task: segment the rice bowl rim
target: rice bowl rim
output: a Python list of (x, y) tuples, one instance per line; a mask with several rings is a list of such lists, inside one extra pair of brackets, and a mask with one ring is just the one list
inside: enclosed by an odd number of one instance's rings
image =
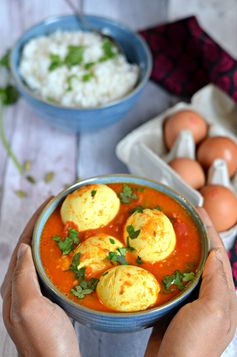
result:
[[(24, 46), (32, 39), (42, 36), (47, 36), (47, 34), (41, 34), (37, 36), (33, 36), (29, 39), (22, 43), (22, 39), (29, 33), (33, 30), (39, 27), (44, 27), (52, 23), (59, 22), (68, 18), (76, 18), (76, 15), (63, 15), (61, 16), (57, 16), (49, 17), (42, 21), (32, 26), (23, 33), (16, 41), (11, 51), (10, 56), (10, 67), (14, 80), (21, 90), (25, 92), (36, 100), (41, 102), (49, 106), (56, 108), (60, 108), (65, 110), (76, 111), (80, 110), (85, 111), (101, 110), (121, 104), (131, 98), (136, 94), (142, 89), (149, 79), (152, 69), (152, 65), (153, 65), (151, 52), (148, 46), (143, 38), (136, 32), (132, 30), (128, 27), (124, 25), (119, 22), (109, 18), (93, 15), (86, 15), (88, 20), (93, 19), (93, 18), (102, 21), (109, 22), (116, 26), (122, 30), (129, 31), (141, 44), (145, 52), (146, 58), (146, 62), (147, 69), (145, 74), (141, 81), (138, 79), (136, 84), (134, 88), (127, 94), (121, 98), (118, 99), (97, 107), (90, 107), (84, 108), (80, 107), (66, 106), (59, 103), (52, 103), (41, 97), (32, 90), (25, 84), (23, 79), (20, 74), (19, 67), (20, 61), (22, 57), (22, 51)], [(17, 55), (18, 64), (14, 65), (13, 57)], [(58, 31), (67, 31), (67, 29), (63, 30), (58, 29), (48, 34), (49, 35)], [(139, 68), (139, 73), (141, 73), (141, 65), (135, 63)], [(78, 31), (76, 30), (72, 31), (68, 30), (69, 32)], [(125, 57), (127, 61), (127, 59), (125, 53)], [(106, 24), (103, 26), (106, 27)]]

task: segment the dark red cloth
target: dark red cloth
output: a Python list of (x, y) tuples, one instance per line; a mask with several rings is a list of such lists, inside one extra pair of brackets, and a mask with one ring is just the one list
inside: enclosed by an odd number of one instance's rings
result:
[(203, 30), (198, 23), (194, 16), (171, 23), (158, 26), (145, 30), (139, 32), (144, 37), (150, 48), (152, 53), (154, 63), (151, 78), (164, 88), (176, 95), (186, 97), (190, 97), (200, 88), (211, 82), (218, 86), (231, 96), (237, 102), (237, 62), (225, 51), (206, 33)]
[[(153, 80), (170, 92), (178, 96), (185, 97), (190, 97), (200, 88), (211, 82), (223, 90), (237, 102), (237, 62), (225, 51), (206, 33), (203, 30), (198, 23), (194, 16), (171, 23), (157, 26), (146, 30), (139, 31), (148, 44), (151, 50), (153, 58), (153, 68), (151, 78)], [(229, 254), (235, 285), (237, 290), (237, 238), (234, 247), (230, 250)]]

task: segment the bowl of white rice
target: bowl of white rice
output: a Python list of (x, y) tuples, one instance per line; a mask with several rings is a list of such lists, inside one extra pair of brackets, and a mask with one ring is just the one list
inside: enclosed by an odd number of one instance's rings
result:
[[(68, 131), (90, 131), (105, 127), (121, 119), (137, 100), (149, 78), (152, 66), (151, 54), (144, 40), (133, 31), (111, 19), (88, 15), (86, 17), (86, 22), (89, 26), (90, 30), (81, 29), (78, 19), (73, 15), (50, 18), (40, 23), (25, 32), (18, 40), (12, 50), (10, 60), (12, 73), (18, 89), (34, 110), (44, 119), (48, 120), (50, 124)], [(105, 32), (110, 36), (103, 36), (90, 28)]]

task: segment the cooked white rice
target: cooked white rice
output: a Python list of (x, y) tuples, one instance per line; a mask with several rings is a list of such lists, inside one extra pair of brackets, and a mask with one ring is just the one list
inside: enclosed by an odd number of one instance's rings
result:
[[(113, 52), (112, 58), (106, 58), (105, 51), (103, 46), (106, 40), (101, 36), (94, 33), (86, 32), (68, 32), (58, 31), (46, 36), (38, 37), (29, 41), (24, 47), (20, 64), (20, 71), (21, 75), (29, 87), (38, 95), (46, 100), (58, 103), (65, 106), (86, 108), (97, 107), (123, 97), (133, 89), (137, 82), (139, 73), (139, 69), (137, 65), (128, 63), (125, 57), (120, 53), (118, 53), (117, 48), (110, 43), (109, 51)], [(80, 64), (76, 64), (69, 66), (63, 63), (69, 52), (70, 46), (82, 46), (82, 60)], [(52, 66), (52, 55), (56, 55), (56, 59), (61, 61), (59, 66), (50, 70)], [(91, 67), (86, 69), (84, 65)], [(92, 66), (87, 64), (93, 62)]]

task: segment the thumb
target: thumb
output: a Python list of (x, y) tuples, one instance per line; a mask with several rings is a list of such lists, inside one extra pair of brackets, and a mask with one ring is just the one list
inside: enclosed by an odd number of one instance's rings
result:
[(14, 320), (14, 314), (18, 315), (22, 311), (19, 311), (31, 301), (42, 296), (39, 285), (33, 261), (32, 256), (31, 249), (29, 245), (21, 243), (17, 252), (17, 256), (16, 267), (13, 275), (12, 284), (12, 296), (11, 313), (13, 313), (12, 317)]

